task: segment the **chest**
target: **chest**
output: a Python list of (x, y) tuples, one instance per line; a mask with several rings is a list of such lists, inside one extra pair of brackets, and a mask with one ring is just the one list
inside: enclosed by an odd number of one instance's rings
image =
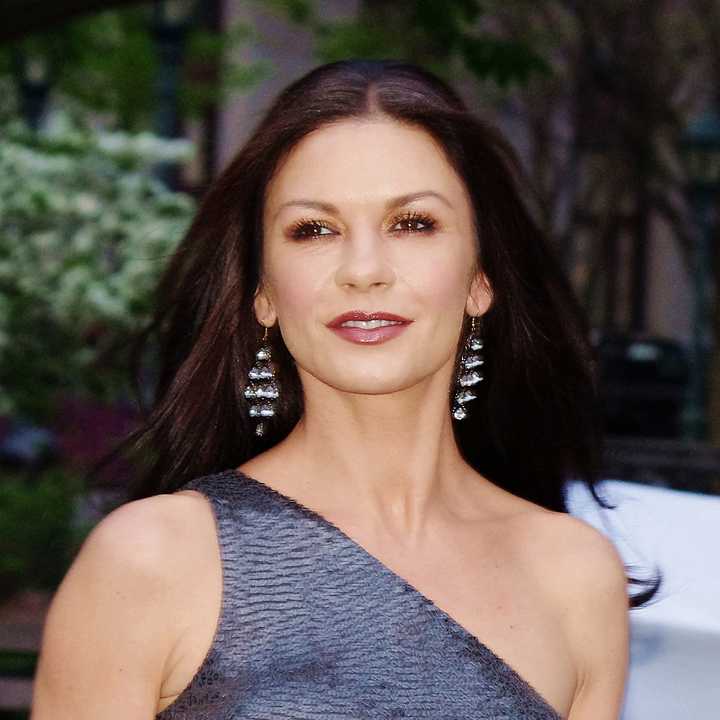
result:
[(459, 524), (438, 533), (433, 542), (409, 552), (397, 551), (392, 542), (363, 538), (360, 529), (353, 532), (368, 553), (440, 610), (439, 615), (446, 615), (505, 662), (564, 716), (568, 713), (576, 690), (577, 672), (570, 640), (566, 634), (554, 584), (563, 582), (552, 575), (552, 564), (547, 562), (549, 554), (539, 545), (531, 547), (512, 536), (512, 528), (504, 526), (480, 532), (476, 526)]
[[(494, 655), (501, 659), (558, 711), (567, 714), (575, 687), (575, 675), (569, 646), (563, 633), (561, 619), (546, 590), (546, 584), (552, 581), (532, 559), (543, 555), (519, 550), (507, 537), (460, 526), (435, 534), (433, 541), (404, 552), (391, 538), (369, 537), (360, 529), (345, 525), (347, 536), (330, 536), (331, 541), (339, 541), (343, 555), (372, 577), (378, 571), (388, 584), (373, 599), (378, 621), (384, 614), (377, 604), (386, 599), (389, 605), (397, 599), (390, 590), (407, 583), (410, 599), (432, 610), (433, 621), (440, 624), (447, 619), (451, 627), (474, 637)], [(223, 583), (222, 568), (212, 525), (207, 525), (204, 539), (207, 549), (202, 567), (189, 569), (188, 576), (194, 579), (184, 596), (184, 607), (179, 611), (183, 630), (179, 634), (163, 685), (158, 711), (168, 707), (191, 682), (195, 682), (214, 640), (220, 616)], [(363, 576), (342, 563), (330, 570), (323, 565), (322, 572), (349, 573), (347, 578), (338, 577), (335, 587), (342, 587), (344, 592), (357, 579), (356, 593), (363, 594)], [(356, 624), (367, 622), (364, 601), (360, 596), (354, 614)], [(312, 562), (306, 562), (299, 572), (309, 577), (313, 574)], [(322, 629), (321, 611), (312, 615), (312, 622)], [(280, 593), (298, 594), (280, 582), (277, 588)], [(321, 606), (328, 594), (324, 590), (313, 597), (323, 598), (313, 606)], [(265, 639), (258, 634), (247, 641), (260, 645)], [(343, 633), (338, 630), (336, 645), (345, 642)], [(278, 614), (277, 623), (282, 624), (284, 615)], [(287, 633), (298, 632), (287, 625)], [(261, 582), (264, 570), (256, 576)]]

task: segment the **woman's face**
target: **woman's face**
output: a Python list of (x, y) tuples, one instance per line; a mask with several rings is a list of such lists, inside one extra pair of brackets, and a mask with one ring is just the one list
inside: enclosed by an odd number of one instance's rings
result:
[[(482, 275), (471, 277), (477, 250), (470, 199), (463, 183), (429, 133), (389, 120), (350, 120), (323, 127), (302, 139), (278, 168), (267, 189), (263, 219), (264, 239), (263, 287), (256, 293), (255, 310), (259, 322), (271, 327), (277, 319), (284, 342), (295, 361), (304, 386), (308, 375), (326, 384), (347, 392), (366, 394), (390, 393), (414, 386), (445, 369), (449, 381), (464, 312), (477, 316), (486, 312), (492, 298)], [(412, 320), (401, 333), (381, 343), (352, 342), (326, 326), (337, 316), (350, 310), (383, 311)]]

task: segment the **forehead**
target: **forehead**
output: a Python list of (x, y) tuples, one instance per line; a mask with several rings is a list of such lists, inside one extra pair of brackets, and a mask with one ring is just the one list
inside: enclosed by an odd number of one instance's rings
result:
[(373, 119), (369, 120), (346, 120), (324, 126), (304, 137), (291, 151), (278, 168), (267, 190), (267, 208), (270, 212), (276, 205), (296, 197), (312, 198), (342, 204), (373, 202), (381, 203), (387, 197), (428, 189), (437, 191), (456, 200), (467, 199), (464, 184), (446, 158), (442, 148), (430, 134), (419, 128), (394, 121)]

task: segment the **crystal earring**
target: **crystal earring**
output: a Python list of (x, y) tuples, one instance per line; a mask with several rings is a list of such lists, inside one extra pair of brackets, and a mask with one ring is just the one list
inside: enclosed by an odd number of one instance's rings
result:
[[(249, 370), (249, 381), (244, 390), (244, 397), (250, 401), (249, 415), (251, 418), (258, 417), (264, 419), (275, 415), (274, 402), (279, 397), (279, 390), (271, 361), (271, 348), (267, 342), (268, 328), (266, 327), (260, 346), (255, 355), (257, 363)], [(263, 436), (265, 429), (265, 423), (262, 419), (256, 426), (255, 433), (259, 436)]]
[(484, 376), (479, 368), (485, 362), (480, 352), (483, 347), (483, 341), (476, 331), (475, 322), (477, 317), (473, 316), (471, 323), (471, 331), (465, 343), (461, 357), (461, 368), (457, 380), (459, 387), (456, 391), (452, 411), (453, 417), (458, 420), (464, 419), (468, 415), (464, 405), (478, 396), (469, 388), (482, 381)]

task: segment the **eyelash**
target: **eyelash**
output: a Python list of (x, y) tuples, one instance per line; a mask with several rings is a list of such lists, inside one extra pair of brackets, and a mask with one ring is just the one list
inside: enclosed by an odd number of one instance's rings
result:
[[(421, 230), (401, 230), (395, 232), (405, 232), (410, 234), (419, 233), (423, 234), (434, 232), (437, 222), (427, 215), (416, 211), (410, 211), (394, 218), (392, 222), (393, 226), (400, 222), (410, 223), (415, 222), (421, 223), (427, 227)], [(302, 232), (307, 226), (317, 230), (322, 228), (332, 230), (325, 222), (311, 219), (300, 219), (290, 227), (289, 233), (292, 238), (298, 240), (305, 240), (323, 237), (319, 232), (309, 233)]]

